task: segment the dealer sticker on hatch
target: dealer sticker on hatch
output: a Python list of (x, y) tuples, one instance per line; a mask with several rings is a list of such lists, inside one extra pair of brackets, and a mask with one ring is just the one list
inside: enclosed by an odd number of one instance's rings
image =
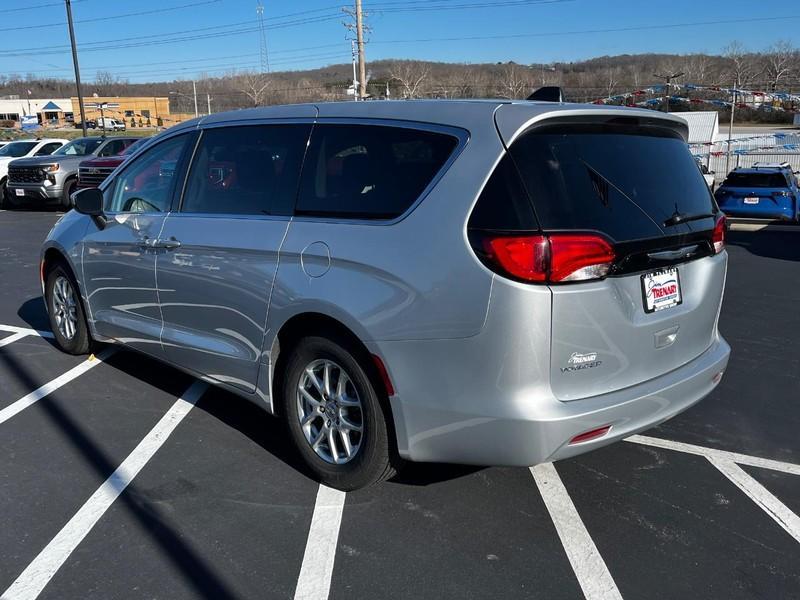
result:
[(682, 298), (678, 268), (668, 268), (644, 274), (641, 278), (645, 312), (650, 313), (672, 307), (681, 304)]

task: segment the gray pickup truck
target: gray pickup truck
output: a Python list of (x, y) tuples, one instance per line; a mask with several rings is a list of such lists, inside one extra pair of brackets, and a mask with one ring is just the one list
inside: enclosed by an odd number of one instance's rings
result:
[(77, 186), (78, 168), (81, 162), (93, 157), (105, 157), (117, 155), (139, 138), (129, 137), (86, 137), (76, 139), (66, 144), (50, 155), (17, 159), (9, 163), (8, 176), (8, 202), (14, 208), (33, 201), (38, 203), (57, 204), (66, 209), (71, 207), (70, 196)]

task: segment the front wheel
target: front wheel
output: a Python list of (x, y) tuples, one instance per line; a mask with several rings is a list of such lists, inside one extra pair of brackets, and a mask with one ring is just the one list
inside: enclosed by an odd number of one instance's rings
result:
[(61, 206), (65, 211), (69, 211), (72, 207), (71, 194), (75, 191), (77, 184), (76, 180), (73, 179), (68, 181), (65, 183), (61, 199)]
[(46, 280), (45, 295), (51, 327), (57, 344), (61, 350), (70, 354), (79, 355), (88, 353), (91, 342), (82, 304), (74, 278), (62, 265), (58, 264), (49, 271)]
[(389, 410), (379, 396), (365, 365), (358, 360), (360, 353), (343, 339), (332, 337), (304, 337), (291, 349), (282, 378), (283, 384), (281, 392), (283, 413), (291, 436), (303, 460), (322, 483), (344, 491), (354, 490), (385, 480), (394, 474), (397, 461), (394, 457), (388, 428)]

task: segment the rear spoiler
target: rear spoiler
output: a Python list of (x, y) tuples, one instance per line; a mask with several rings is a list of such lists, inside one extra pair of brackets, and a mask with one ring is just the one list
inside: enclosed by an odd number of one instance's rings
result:
[(558, 86), (547, 86), (537, 89), (526, 99), (530, 101), (537, 101), (556, 102), (560, 103), (564, 102), (562, 88)]

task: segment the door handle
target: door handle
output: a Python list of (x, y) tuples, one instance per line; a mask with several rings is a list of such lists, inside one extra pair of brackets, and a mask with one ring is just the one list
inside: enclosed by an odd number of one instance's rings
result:
[(175, 249), (181, 247), (181, 242), (172, 237), (168, 239), (160, 239), (154, 240), (152, 247), (156, 248), (171, 249)]
[(158, 240), (147, 236), (143, 236), (140, 240), (138, 244), (140, 247), (147, 248), (154, 248)]

